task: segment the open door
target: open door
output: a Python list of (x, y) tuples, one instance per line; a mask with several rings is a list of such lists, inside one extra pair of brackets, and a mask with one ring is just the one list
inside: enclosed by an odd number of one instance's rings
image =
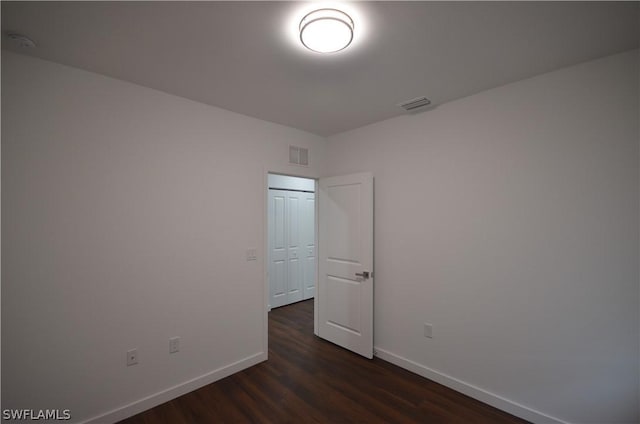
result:
[(319, 275), (317, 291), (319, 309), (318, 314), (318, 333), (320, 337), (368, 358), (373, 358), (373, 175), (369, 173), (360, 173), (351, 175), (319, 179)]

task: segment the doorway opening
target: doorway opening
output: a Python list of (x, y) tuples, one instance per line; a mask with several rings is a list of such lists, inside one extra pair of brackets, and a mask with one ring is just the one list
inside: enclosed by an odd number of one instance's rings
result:
[(269, 312), (273, 309), (304, 301), (313, 306), (315, 302), (317, 282), (317, 203), (316, 199), (317, 185), (314, 179), (269, 173), (267, 177), (267, 262), (266, 266), (268, 294), (267, 299), (267, 308)]
[[(271, 314), (271, 309), (294, 303), (313, 302), (313, 332), (317, 336), (368, 358), (373, 358), (373, 286), (374, 282), (373, 259), (373, 174), (369, 172), (323, 178), (319, 180), (304, 178), (291, 179), (284, 175), (265, 172), (265, 199), (267, 206), (265, 213), (265, 241), (266, 251), (264, 295), (264, 333), (263, 345), (267, 354), (270, 316), (276, 318), (279, 314)], [(301, 227), (300, 216), (314, 226)], [(306, 204), (308, 213), (300, 212)], [(307, 184), (306, 189), (299, 187), (300, 183)]]

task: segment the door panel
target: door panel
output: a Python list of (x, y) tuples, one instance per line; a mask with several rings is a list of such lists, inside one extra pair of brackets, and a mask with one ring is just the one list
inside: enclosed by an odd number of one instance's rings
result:
[(356, 334), (361, 335), (361, 323), (360, 319), (361, 313), (359, 298), (359, 284), (351, 280), (342, 279), (337, 277), (328, 276), (327, 281), (328, 286), (327, 293), (327, 319), (329, 324)]
[(319, 315), (318, 332), (321, 337), (369, 358), (373, 357), (373, 178), (370, 172), (339, 177), (333, 177), (320, 180), (319, 200), (319, 243), (320, 253), (318, 294)]
[(304, 299), (309, 299), (315, 297), (316, 275), (316, 259), (315, 210), (316, 205), (315, 200), (315, 193), (303, 193), (303, 198), (302, 231), (302, 239), (301, 243), (304, 255), (303, 268), (303, 281)]
[(309, 299), (315, 296), (316, 265), (315, 254), (311, 253), (314, 249), (310, 249), (308, 255), (305, 259), (303, 267), (304, 269), (303, 284), (304, 282), (304, 299)]
[(300, 192), (287, 192), (288, 211), (289, 215), (288, 220), (289, 225), (288, 240), (288, 270), (289, 274), (288, 283), (288, 292), (287, 303), (299, 301), (303, 299), (301, 264), (299, 257), (300, 243), (300, 220), (301, 216), (300, 205)]
[(344, 184), (346, 185), (327, 186), (327, 198), (331, 203), (327, 209), (328, 213), (328, 219), (332, 226), (332, 230), (328, 234), (328, 249), (329, 259), (335, 260), (344, 263), (352, 263), (358, 266), (360, 265), (361, 248), (360, 243), (361, 239), (360, 235), (359, 212), (361, 201), (360, 185), (356, 184)]
[(274, 233), (274, 249), (284, 250), (285, 246), (285, 228), (286, 224), (285, 213), (286, 192), (280, 193), (273, 192), (273, 205), (274, 211), (273, 215), (274, 223), (273, 221)]
[(287, 248), (286, 244), (287, 236), (286, 232), (287, 228), (286, 221), (287, 216), (286, 211), (286, 191), (276, 190), (269, 190), (269, 221), (268, 225), (269, 237), (269, 275), (270, 307), (276, 307), (281, 306), (287, 303)]
[(286, 284), (286, 262), (283, 260), (275, 260), (272, 267), (273, 283), (274, 284), (272, 294), (272, 298), (276, 301), (270, 306), (275, 307), (280, 306), (286, 302), (287, 289)]

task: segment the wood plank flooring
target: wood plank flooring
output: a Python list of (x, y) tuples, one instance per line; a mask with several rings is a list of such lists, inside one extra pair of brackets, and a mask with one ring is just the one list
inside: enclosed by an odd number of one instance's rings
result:
[(269, 314), (269, 360), (123, 421), (123, 424), (269, 423), (523, 423), (527, 422), (379, 359), (368, 360), (313, 336), (313, 299), (273, 310)]

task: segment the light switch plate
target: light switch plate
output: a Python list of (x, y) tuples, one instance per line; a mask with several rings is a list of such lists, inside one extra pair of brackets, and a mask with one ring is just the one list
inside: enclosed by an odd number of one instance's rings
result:
[(246, 260), (249, 261), (253, 261), (257, 260), (257, 249), (255, 248), (248, 248), (246, 252)]
[(177, 353), (180, 349), (180, 337), (173, 337), (169, 339), (169, 353)]

